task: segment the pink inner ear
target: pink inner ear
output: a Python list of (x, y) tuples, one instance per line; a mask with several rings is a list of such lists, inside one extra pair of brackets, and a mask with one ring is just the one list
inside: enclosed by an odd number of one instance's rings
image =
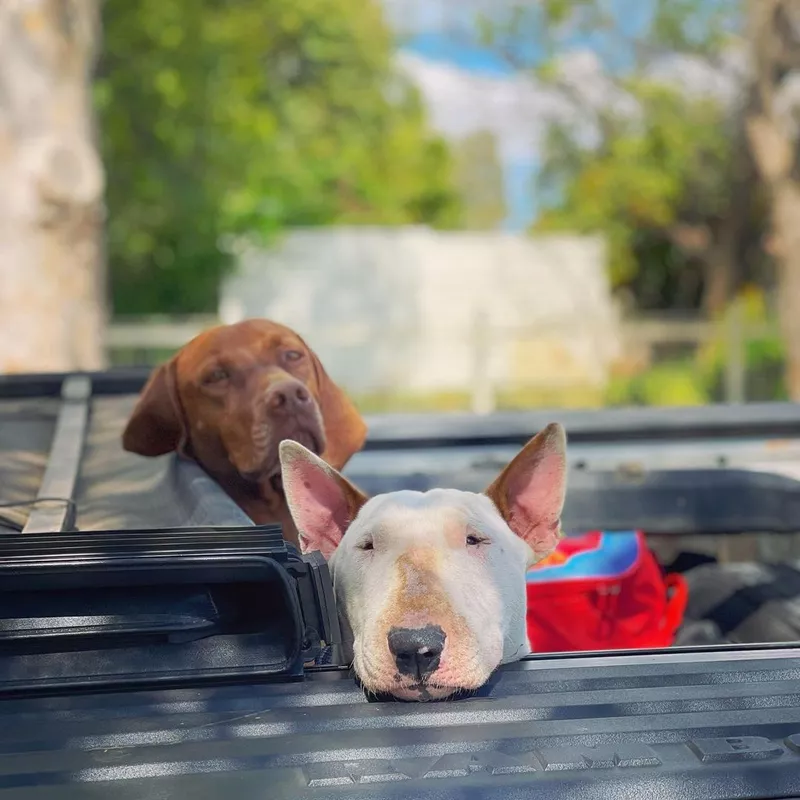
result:
[(291, 496), (292, 514), (307, 551), (318, 550), (327, 558), (331, 555), (339, 544), (349, 523), (347, 503), (341, 488), (334, 479), (317, 466), (309, 463), (301, 458), (296, 458), (291, 465), (284, 469), (284, 481), (286, 485), (287, 495)]
[(540, 458), (515, 474), (509, 476), (506, 484), (509, 512), (508, 526), (529, 544), (537, 556), (543, 557), (556, 548), (560, 534), (560, 518), (564, 497), (564, 458), (560, 452), (543, 453)]

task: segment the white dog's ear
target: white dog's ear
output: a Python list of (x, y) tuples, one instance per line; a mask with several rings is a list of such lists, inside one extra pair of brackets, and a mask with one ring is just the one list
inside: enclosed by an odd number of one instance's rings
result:
[(319, 550), (328, 560), (341, 541), (349, 525), (368, 498), (328, 464), (297, 442), (284, 439), (279, 447), (283, 486), (289, 510), (298, 532), (303, 553)]
[(523, 539), (532, 548), (537, 562), (548, 555), (556, 548), (561, 535), (561, 514), (565, 498), (566, 484), (566, 434), (561, 424), (552, 423), (527, 443), (521, 451), (505, 468), (485, 492), (492, 501), (512, 531)]

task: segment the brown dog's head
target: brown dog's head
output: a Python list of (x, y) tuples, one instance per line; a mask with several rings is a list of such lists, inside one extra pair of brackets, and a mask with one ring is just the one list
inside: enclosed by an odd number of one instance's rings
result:
[(228, 489), (231, 483), (253, 487), (262, 495), (281, 496), (278, 444), (283, 439), (297, 440), (338, 470), (363, 446), (367, 427), (353, 404), (328, 376), (316, 355), (294, 331), (268, 320), (249, 320), (236, 324), (216, 327), (197, 336), (150, 376), (123, 434), (123, 449), (145, 456), (158, 456), (173, 451), (193, 458)]

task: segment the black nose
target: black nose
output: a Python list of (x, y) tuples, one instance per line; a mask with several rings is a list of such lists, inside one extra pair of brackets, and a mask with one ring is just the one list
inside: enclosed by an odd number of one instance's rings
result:
[(433, 673), (439, 666), (441, 655), (444, 648), (446, 636), (441, 627), (432, 625), (421, 628), (410, 629), (406, 628), (391, 628), (388, 635), (388, 643), (389, 649), (393, 656), (400, 674), (422, 680)]
[(311, 399), (311, 396), (307, 388), (299, 382), (293, 381), (278, 384), (271, 388), (267, 393), (266, 401), (269, 408), (273, 411), (290, 411), (308, 405)]

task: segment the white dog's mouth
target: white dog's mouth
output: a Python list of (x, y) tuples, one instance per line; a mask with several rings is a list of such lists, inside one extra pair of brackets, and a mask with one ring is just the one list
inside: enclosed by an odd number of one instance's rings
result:
[(386, 693), (392, 697), (401, 700), (413, 702), (427, 702), (451, 699), (458, 695), (464, 694), (468, 690), (460, 686), (453, 687), (436, 685), (431, 683), (424, 682), (405, 686), (399, 686)]
[(429, 702), (453, 700), (472, 695), (485, 684), (486, 680), (480, 680), (468, 685), (459, 684), (455, 685), (447, 685), (440, 682), (426, 681), (415, 683), (404, 682), (398, 679), (389, 682), (377, 684), (365, 682), (359, 675), (360, 682), (362, 686), (372, 698), (381, 701), (399, 700), (409, 702)]
[(379, 698), (383, 697), (415, 702), (427, 702), (453, 698), (479, 689), (488, 679), (492, 671), (478, 665), (478, 659), (467, 658), (464, 664), (450, 659), (454, 649), (448, 646), (448, 638), (441, 626), (431, 624), (416, 628), (393, 627), (387, 632), (385, 658), (379, 658), (374, 661), (369, 657), (356, 658), (354, 665), (361, 683), (368, 692)]

